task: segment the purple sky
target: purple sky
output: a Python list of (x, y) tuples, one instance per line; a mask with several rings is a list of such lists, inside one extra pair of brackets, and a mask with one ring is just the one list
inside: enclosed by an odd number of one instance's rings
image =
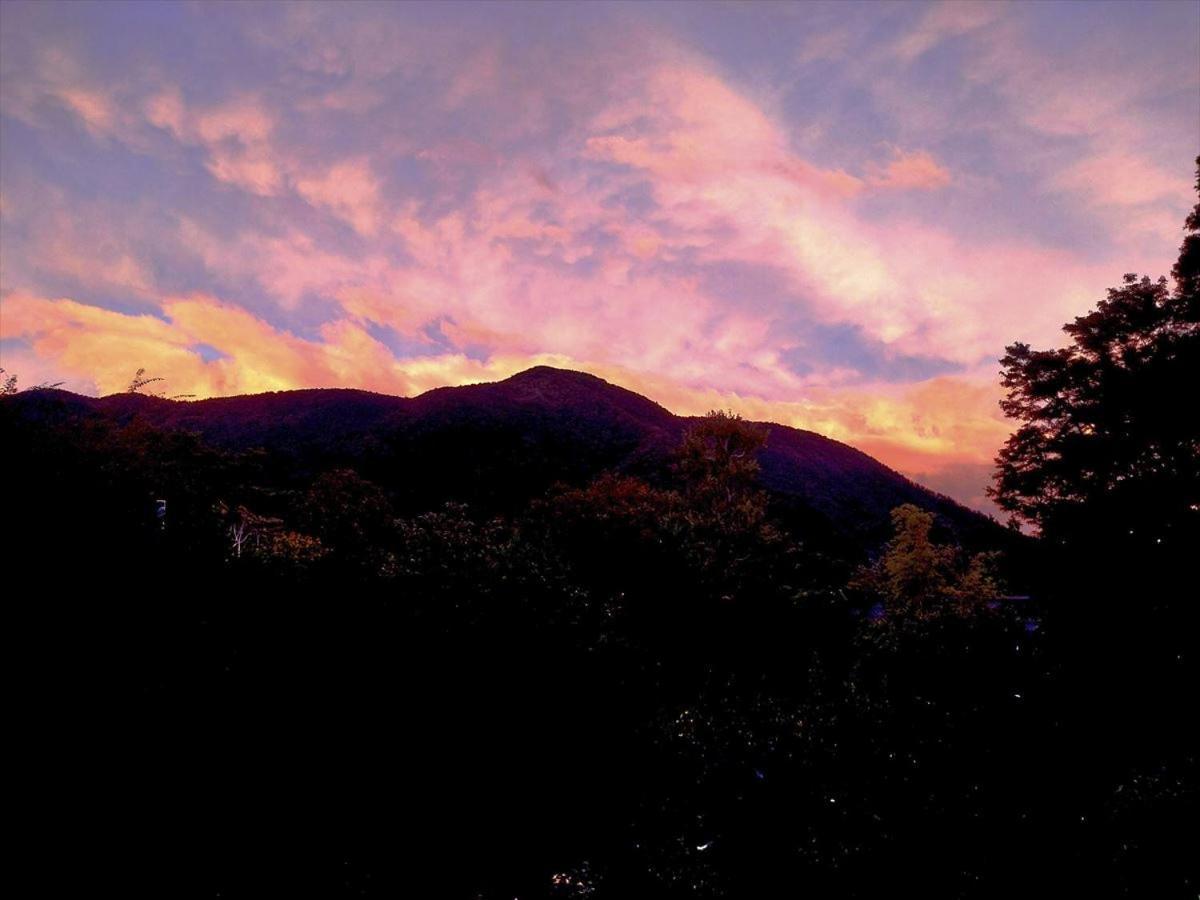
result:
[(0, 11), (0, 364), (28, 385), (49, 379), (92, 394), (123, 389), (138, 366), (167, 379), (168, 393), (229, 394), (303, 386), (357, 386), (406, 395), (438, 385), (497, 379), (539, 362), (588, 370), (647, 394), (681, 414), (721, 407), (810, 429), (847, 441), (954, 497), (980, 507), (992, 457), (1010, 429), (998, 412), (997, 360), (1007, 342), (1061, 343), (1060, 324), (1085, 311), (1128, 271), (1166, 274), (1178, 250), (1200, 138), (1200, 3), (471, 4), (5, 3)]

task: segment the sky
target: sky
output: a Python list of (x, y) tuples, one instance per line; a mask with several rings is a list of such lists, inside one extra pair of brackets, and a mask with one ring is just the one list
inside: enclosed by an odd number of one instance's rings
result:
[(681, 415), (722, 408), (815, 431), (856, 446), (923, 483), (984, 511), (993, 456), (1013, 427), (1000, 413), (999, 360), (1007, 344), (1062, 345), (1061, 325), (1091, 308), (1127, 272), (1166, 275), (1178, 252), (1200, 143), (1200, 3), (764, 3), (530, 4), (0, 3), (0, 365), (26, 386), (49, 381), (91, 395), (123, 390), (140, 367), (171, 395), (217, 396), (304, 387), (355, 387), (408, 396), (437, 386), (496, 380), (540, 363), (587, 371), (645, 394)]

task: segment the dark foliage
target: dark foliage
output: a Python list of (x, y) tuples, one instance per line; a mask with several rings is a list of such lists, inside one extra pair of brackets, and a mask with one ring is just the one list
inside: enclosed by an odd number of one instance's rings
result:
[[(772, 433), (725, 414), (692, 421), (658, 464), (612, 453), (611, 424), (572, 427), (568, 444), (535, 437), (527, 446), (538, 461), (594, 447), (588, 468), (575, 455), (552, 463), (560, 483), (521, 474), (517, 433), (500, 430), (497, 446), (476, 443), (471, 505), (420, 468), (391, 473), (364, 448), (357, 468), (313, 427), (311, 444), (261, 449), (151, 424), (188, 406), (126, 396), (120, 414), (68, 394), (0, 404), (6, 460), (6, 547), (22, 610), (31, 613), (19, 692), (31, 725), (26, 745), (40, 795), (26, 829), (36, 847), (72, 846), (72, 867), (127, 896), (765, 897), (802, 891), (824, 897), (871, 897), (912, 889), (934, 897), (984, 897), (1031, 889), (1164, 898), (1184, 882), (1182, 834), (1162, 824), (1194, 803), (1194, 772), (1148, 753), (1135, 757), (1065, 735), (1063, 676), (1030, 604), (999, 600), (996, 583), (943, 540), (954, 532), (914, 507), (897, 514), (898, 534), (871, 570), (898, 577), (849, 579), (860, 553), (835, 554), (819, 530), (775, 513), (778, 497), (762, 490)], [(589, 468), (613, 460), (621, 470), (591, 478)], [(379, 438), (391, 454), (413, 437)], [(497, 471), (515, 482), (486, 489)], [(455, 427), (457, 402), (439, 412)], [(382, 403), (357, 394), (368, 412)]]
[[(1200, 608), (1195, 599), (1195, 553), (1200, 544), (1200, 419), (1195, 410), (1195, 386), (1200, 383), (1200, 202), (1185, 221), (1185, 238), (1173, 271), (1174, 283), (1129, 274), (1094, 310), (1064, 326), (1070, 346), (1038, 352), (1021, 343), (1010, 346), (1004, 359), (1005, 411), (1020, 424), (1000, 454), (993, 497), (1018, 518), (1037, 527), (1043, 537), (1047, 651), (1055, 663), (1061, 734), (1054, 749), (1078, 757), (1081, 773), (1110, 789), (1102, 814), (1110, 829), (1108, 862), (1129, 893), (1145, 896), (1185, 895), (1197, 889), (1194, 864), (1183, 887), (1157, 882), (1150, 860), (1167, 872), (1182, 851), (1179, 836), (1198, 833), (1197, 745), (1189, 730), (1200, 682), (1195, 649)], [(1081, 821), (1095, 826), (1096, 813)]]

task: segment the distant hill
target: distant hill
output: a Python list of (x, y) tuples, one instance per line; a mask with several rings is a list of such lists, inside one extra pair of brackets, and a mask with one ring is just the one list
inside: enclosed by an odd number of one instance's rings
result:
[[(280, 477), (301, 479), (341, 463), (350, 464), (393, 493), (402, 508), (419, 509), (451, 499), (502, 509), (523, 503), (556, 482), (583, 483), (605, 470), (618, 470), (659, 482), (670, 477), (670, 455), (693, 419), (677, 416), (647, 398), (588, 374), (540, 366), (495, 383), (439, 388), (409, 399), (349, 389), (310, 389), (184, 402), (130, 393), (94, 398), (58, 391), (34, 391), (6, 398), (18, 407), (18, 418), (103, 418), (119, 424), (141, 422), (160, 429), (196, 432), (208, 443), (228, 449), (264, 448)], [(995, 522), (909, 480), (861, 451), (812, 432), (766, 422), (769, 434), (761, 459), (763, 485), (770, 492), (777, 513), (805, 532), (866, 547), (876, 546), (888, 535), (888, 514), (893, 507), (908, 502), (936, 512), (939, 523), (967, 545), (1005, 542), (1007, 533)]]

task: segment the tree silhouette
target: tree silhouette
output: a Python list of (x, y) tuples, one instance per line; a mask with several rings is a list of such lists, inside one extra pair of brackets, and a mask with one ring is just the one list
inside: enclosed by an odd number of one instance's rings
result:
[(1035, 526), (1052, 542), (1077, 548), (1119, 544), (1123, 550), (1162, 548), (1159, 553), (1195, 544), (1200, 520), (1200, 417), (1187, 408), (1200, 377), (1200, 207), (1199, 203), (1184, 225), (1188, 233), (1173, 271), (1175, 284), (1129, 274), (1092, 312), (1063, 327), (1073, 342), (1065, 348), (1041, 351), (1019, 342), (1006, 347), (1002, 377), (1007, 396), (1001, 405), (1007, 415), (1022, 423), (1000, 451), (991, 497), (1018, 520)]
[(146, 369), (140, 366), (137, 370), (126, 390), (129, 393), (138, 393), (146, 386), (153, 383), (166, 381), (164, 377), (145, 377)]
[[(12, 373), (7, 375), (0, 384), (0, 396), (6, 396), (13, 395), (22, 392), (18, 385), (18, 374)], [(65, 382), (43, 382), (24, 389), (28, 392), (55, 389), (61, 386)], [(0, 376), (5, 375), (7, 370), (0, 368)]]

